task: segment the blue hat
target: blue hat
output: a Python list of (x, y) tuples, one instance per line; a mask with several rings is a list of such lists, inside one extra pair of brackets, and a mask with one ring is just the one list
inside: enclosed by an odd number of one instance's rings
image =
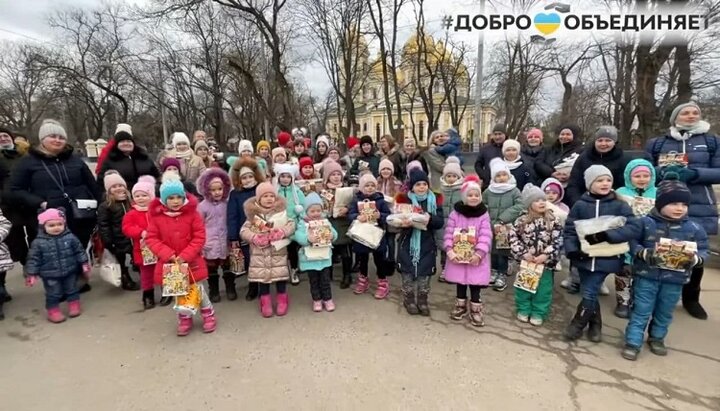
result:
[(416, 183), (424, 181), (425, 182), (429, 185), (429, 181), (427, 173), (426, 173), (421, 169), (412, 169), (409, 174), (409, 185), (410, 189), (412, 189)]
[(323, 203), (322, 200), (318, 194), (314, 192), (310, 192), (305, 198), (305, 201), (304, 206), (306, 211), (308, 210), (310, 206), (315, 205), (319, 205), (322, 207)]
[(160, 199), (163, 204), (166, 204), (167, 198), (172, 195), (178, 195), (184, 198), (186, 197), (186, 195), (183, 183), (177, 179), (171, 179), (162, 183), (160, 187)]

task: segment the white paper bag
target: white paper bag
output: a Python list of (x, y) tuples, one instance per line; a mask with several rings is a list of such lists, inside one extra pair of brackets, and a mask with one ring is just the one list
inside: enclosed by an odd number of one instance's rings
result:
[(114, 256), (109, 252), (107, 251), (103, 253), (101, 263), (100, 272), (100, 276), (103, 280), (116, 287), (121, 287), (121, 267)]
[(613, 244), (606, 242), (591, 245), (585, 240), (585, 236), (621, 227), (626, 224), (626, 218), (621, 216), (599, 216), (601, 217), (583, 220), (578, 220), (574, 222), (575, 226), (580, 242), (581, 250), (591, 257), (612, 257), (621, 255), (630, 251), (628, 242)]
[(352, 201), (356, 190), (352, 187), (342, 187), (336, 189), (334, 195), (335, 195), (334, 200), (333, 212), (332, 213), (333, 218), (339, 218), (339, 210), (344, 207), (348, 209)]
[(385, 233), (381, 228), (371, 223), (364, 223), (354, 220), (347, 233), (348, 236), (355, 241), (372, 249), (377, 249), (379, 246)]

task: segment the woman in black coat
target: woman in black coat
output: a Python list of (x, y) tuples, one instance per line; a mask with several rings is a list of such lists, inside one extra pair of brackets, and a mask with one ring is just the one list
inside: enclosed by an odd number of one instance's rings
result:
[(150, 175), (159, 181), (160, 177), (160, 173), (156, 165), (153, 161), (142, 148), (135, 144), (132, 135), (124, 131), (119, 131), (114, 136), (115, 144), (102, 164), (99, 172), (97, 176), (97, 185), (100, 191), (104, 191), (103, 177), (108, 170), (114, 170), (118, 172), (131, 189), (138, 180), (140, 176), (146, 175)]
[(560, 126), (558, 133), (558, 137), (553, 145), (542, 150), (536, 158), (534, 162), (534, 168), (539, 182), (551, 177), (558, 179), (561, 183), (565, 184), (569, 176), (557, 171), (555, 167), (567, 160), (572, 156), (580, 153), (583, 149), (582, 135), (579, 127), (572, 124)]

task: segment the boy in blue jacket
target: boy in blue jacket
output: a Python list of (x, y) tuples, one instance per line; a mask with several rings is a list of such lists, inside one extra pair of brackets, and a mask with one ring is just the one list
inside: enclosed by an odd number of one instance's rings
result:
[[(323, 214), (323, 203), (318, 193), (310, 192), (304, 202), (305, 216), (298, 224), (292, 239), (302, 247), (298, 254), (299, 269), (307, 275), (309, 280), (314, 312), (321, 312), (324, 306), (326, 311), (331, 312), (335, 310), (335, 305), (332, 298), (330, 275), (332, 268), (332, 256), (331, 245), (323, 246), (316, 246), (323, 241), (308, 227), (312, 221), (323, 221), (329, 228), (332, 235), (331, 243), (337, 239), (338, 234), (329, 221)], [(321, 257), (322, 252), (326, 254)]]
[[(691, 198), (691, 193), (685, 184), (666, 174), (664, 181), (658, 187), (655, 208), (641, 220), (641, 238), (632, 248), (635, 255), (633, 266), (634, 270), (633, 291), (634, 302), (625, 333), (625, 346), (621, 353), (622, 357), (631, 360), (636, 360), (642, 345), (646, 327), (650, 321), (647, 342), (651, 352), (662, 357), (668, 354), (664, 343), (675, 307), (680, 299), (684, 284), (689, 282), (691, 270), (695, 267), (701, 267), (708, 254), (707, 234), (700, 225), (690, 220), (688, 216), (688, 208)], [(696, 242), (697, 250), (690, 262), (678, 270), (672, 270), (658, 266), (662, 263), (655, 252), (656, 244), (662, 238), (677, 241)]]
[(612, 189), (613, 177), (610, 169), (600, 165), (592, 165), (584, 171), (584, 178), (587, 191), (572, 207), (564, 228), (564, 246), (567, 257), (579, 271), (582, 299), (573, 318), (563, 334), (567, 340), (575, 340), (581, 337), (584, 329), (588, 326), (588, 340), (598, 343), (601, 339), (602, 321), (598, 296), (598, 292), (606, 277), (612, 273), (618, 273), (623, 269), (624, 254), (608, 257), (591, 257), (581, 250), (580, 241), (575, 228), (575, 221), (597, 218), (601, 216), (621, 216), (627, 219), (626, 224), (621, 227), (585, 236), (585, 240), (592, 245), (605, 242), (613, 244), (627, 242), (637, 239), (640, 228), (640, 222), (634, 215), (629, 205), (618, 198)]

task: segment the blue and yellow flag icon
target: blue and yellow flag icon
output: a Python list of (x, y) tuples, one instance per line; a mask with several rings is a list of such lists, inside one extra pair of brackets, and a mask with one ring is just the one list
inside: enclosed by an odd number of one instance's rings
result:
[(535, 26), (539, 31), (545, 35), (549, 35), (556, 31), (560, 27), (561, 19), (559, 15), (555, 13), (539, 13), (535, 15), (533, 22)]

